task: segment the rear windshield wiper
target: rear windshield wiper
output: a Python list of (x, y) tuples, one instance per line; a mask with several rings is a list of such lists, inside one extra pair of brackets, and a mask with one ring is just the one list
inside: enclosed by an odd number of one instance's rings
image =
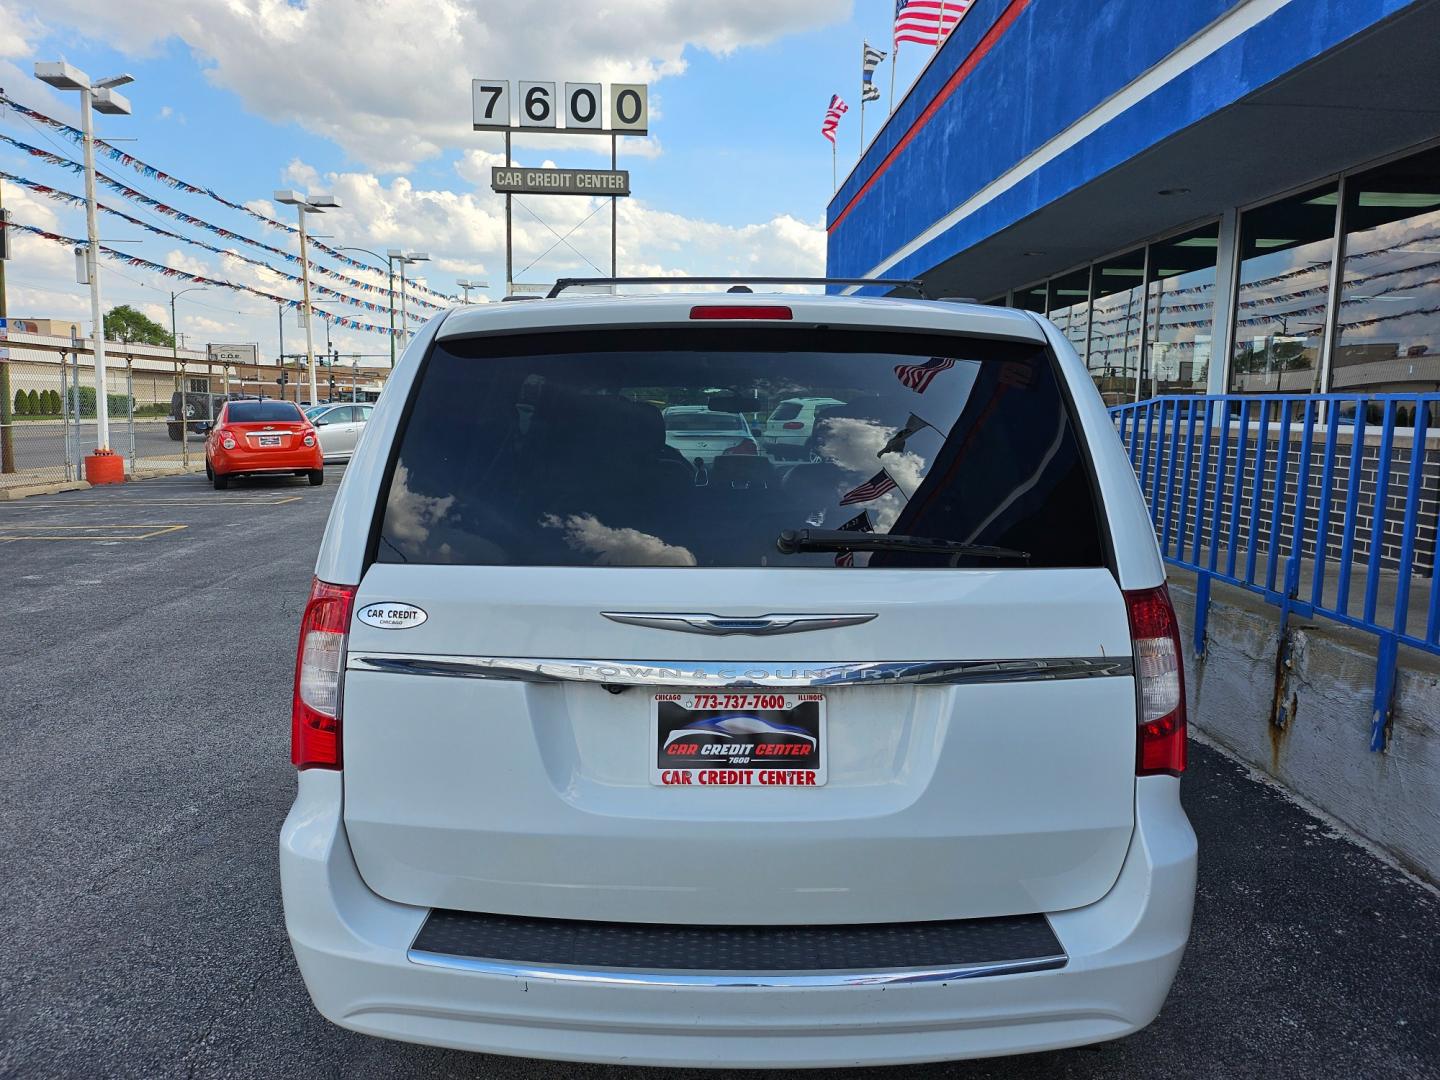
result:
[(982, 545), (931, 537), (816, 529), (784, 530), (777, 539), (776, 548), (784, 554), (818, 551), (856, 551), (942, 553), (985, 558), (1030, 561), (1030, 553), (1010, 548)]

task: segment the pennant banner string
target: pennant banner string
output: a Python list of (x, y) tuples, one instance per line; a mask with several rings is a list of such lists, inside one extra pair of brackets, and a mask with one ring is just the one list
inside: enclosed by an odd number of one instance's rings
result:
[[(284, 297), (247, 285), (192, 273), (121, 252), (98, 244), (98, 252), (113, 260), (156, 273), (167, 278), (183, 280), (195, 284), (242, 292), (277, 304), (287, 309), (298, 310), (302, 305), (301, 301)], [(357, 330), (385, 335), (403, 333), (399, 327), (392, 331), (389, 327), (361, 322), (355, 319), (334, 315), (311, 304), (311, 309), (317, 316), (335, 325)], [(11, 220), (5, 227), (38, 236), (52, 242), (72, 247), (83, 244), (81, 240)]]
[[(154, 209), (158, 213), (230, 240), (238, 241), (267, 252), (294, 264), (300, 264), (299, 256), (285, 250), (230, 231), (178, 210), (122, 183), (102, 172), (97, 171), (97, 181), (103, 186), (129, 200)], [(22, 142), (0, 133), (0, 140), (50, 164), (57, 165), (77, 174), (83, 172), (83, 165)], [(313, 273), (320, 273), (363, 291), (384, 295), (390, 292), (386, 287), (352, 278), (311, 261), (308, 265)], [(442, 310), (444, 305), (435, 304), (415, 296), (406, 288), (406, 299), (418, 307), (434, 311)], [(25, 187), (33, 183), (17, 177), (15, 181)]]
[[(164, 172), (97, 137), (94, 141), (95, 149), (110, 159), (133, 169), (146, 177), (173, 189), (210, 198), (221, 205), (249, 216), (269, 227), (298, 236), (298, 228), (272, 218), (244, 205), (222, 197), (211, 189), (192, 184)], [(0, 92), (0, 105), (34, 122), (39, 123), (59, 132), (78, 145), (83, 144), (83, 134), (80, 130), (38, 111), (22, 105)], [(333, 260), (354, 268), (385, 273), (387, 269), (353, 258), (318, 240), (310, 240), (313, 245)], [(417, 283), (416, 288), (439, 299), (448, 299), (444, 294)]]

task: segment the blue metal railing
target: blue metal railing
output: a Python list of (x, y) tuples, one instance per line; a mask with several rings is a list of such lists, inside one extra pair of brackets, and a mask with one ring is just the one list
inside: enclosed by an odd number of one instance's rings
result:
[(1325, 618), (1378, 636), (1371, 749), (1385, 748), (1400, 644), (1440, 654), (1440, 575), (1437, 571), (1437, 519), (1440, 515), (1440, 432), (1431, 433), (1440, 408), (1440, 395), (1274, 395), (1163, 396), (1110, 409), (1145, 495), (1165, 560), (1197, 574), (1194, 650), (1203, 655), (1212, 579), (1249, 590), (1279, 608), (1282, 649), (1290, 615)]

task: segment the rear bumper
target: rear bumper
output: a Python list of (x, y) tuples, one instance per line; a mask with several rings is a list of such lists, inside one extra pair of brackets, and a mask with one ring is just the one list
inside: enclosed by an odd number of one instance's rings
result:
[(212, 454), (210, 461), (212, 469), (218, 474), (225, 475), (254, 474), (272, 472), (289, 472), (317, 470), (323, 468), (324, 461), (320, 448), (318, 446), (266, 451), (220, 451)]
[(549, 1059), (680, 1066), (799, 1067), (921, 1062), (1020, 1053), (1091, 1043), (1126, 1035), (1150, 1023), (1165, 999), (1188, 938), (1195, 881), (1196, 840), (1179, 804), (1178, 781), (1159, 776), (1137, 782), (1137, 826), (1120, 877), (1105, 898), (1084, 908), (1048, 916), (1069, 958), (1062, 969), (947, 982), (890, 985), (790, 986), (697, 986), (591, 983), (533, 974), (513, 975), (417, 964), (406, 954), (428, 910), (387, 901), (370, 891), (355, 868), (342, 821), (342, 776), (312, 769), (299, 775), (299, 792), (280, 837), (281, 880), (287, 928), (306, 985), (320, 1013), (343, 1027), (383, 1037), (463, 1049)]

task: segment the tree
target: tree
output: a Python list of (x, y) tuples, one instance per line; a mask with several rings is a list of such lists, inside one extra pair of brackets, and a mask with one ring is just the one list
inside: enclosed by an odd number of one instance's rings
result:
[(162, 326), (128, 305), (120, 305), (110, 310), (103, 318), (104, 332), (107, 340), (163, 346), (171, 346), (172, 334)]
[(18, 388), (15, 392), (13, 411), (15, 415), (28, 415), (28, 396), (25, 390)]
[(27, 411), (28, 415), (36, 416), (41, 415), (38, 392), (33, 389), (28, 392)]

